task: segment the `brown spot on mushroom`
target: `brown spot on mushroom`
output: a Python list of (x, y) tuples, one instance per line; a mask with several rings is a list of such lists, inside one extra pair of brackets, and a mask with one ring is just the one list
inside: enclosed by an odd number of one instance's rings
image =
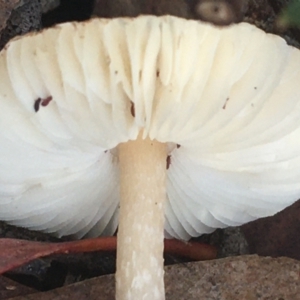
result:
[(257, 87), (255, 85), (254, 89), (257, 90)]
[(48, 105), (53, 98), (51, 97), (53, 96), (50, 96), (46, 98), (41, 100), (41, 106), (45, 106), (44, 107)]
[(182, 146), (178, 144), (176, 145), (177, 149), (178, 149)]
[(135, 106), (133, 102), (131, 100), (131, 106), (130, 111), (132, 116), (135, 117)]
[(159, 70), (157, 70), (156, 75), (156, 77), (159, 77), (160, 73)]
[(118, 71), (116, 69), (114, 73), (115, 73), (116, 76), (118, 73)]
[(34, 108), (35, 112), (38, 112), (40, 108), (40, 105), (44, 107), (46, 107), (50, 102), (53, 99), (52, 96), (49, 96), (43, 99), (41, 98), (36, 99), (34, 103)]
[(42, 100), (41, 98), (37, 98), (39, 99), (35, 100), (34, 104), (34, 108), (35, 112), (39, 112), (38, 111), (40, 107), (40, 104)]
[(226, 108), (226, 106), (229, 100), (229, 97), (227, 97), (224, 104), (222, 108), (225, 110)]
[(166, 169), (168, 170), (170, 166), (171, 162), (171, 155), (168, 155), (166, 161)]

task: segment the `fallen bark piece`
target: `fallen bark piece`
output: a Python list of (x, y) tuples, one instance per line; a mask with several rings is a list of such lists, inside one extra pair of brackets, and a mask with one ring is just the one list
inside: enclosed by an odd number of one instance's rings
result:
[(249, 223), (242, 226), (241, 230), (245, 236), (249, 245), (250, 253), (255, 253), (262, 256), (266, 256), (279, 257), (284, 256), (300, 260), (300, 242), (299, 238), (300, 224), (299, 220), (300, 208), (300, 201), (297, 201), (296, 203), (272, 217), (263, 218)]
[[(255, 300), (274, 299), (296, 300), (300, 299), (300, 286), (299, 282), (300, 262), (289, 258), (279, 258), (275, 259), (267, 257), (254, 256), (241, 256), (209, 261), (188, 263), (169, 266), (165, 268), (165, 276), (166, 298), (171, 300), (226, 299), (234, 300), (239, 299)], [(95, 278), (44, 293), (39, 293), (21, 297), (10, 298), (10, 300), (67, 300), (71, 299), (92, 300), (109, 300), (114, 299), (114, 275)]]
[[(69, 242), (57, 243), (48, 243), (14, 239), (5, 239), (7, 238), (0, 239), (0, 274), (13, 269), (38, 258), (54, 254), (75, 253), (99, 251), (116, 251), (116, 237), (102, 237), (100, 238), (89, 239)], [(217, 250), (215, 247), (195, 242), (185, 242), (169, 239), (171, 240), (165, 240), (164, 248), (166, 253), (187, 257), (193, 260), (204, 260), (216, 258)]]

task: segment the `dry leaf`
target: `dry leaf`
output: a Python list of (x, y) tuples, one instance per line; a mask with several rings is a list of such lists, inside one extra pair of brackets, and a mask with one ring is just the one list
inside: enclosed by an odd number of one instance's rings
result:
[[(115, 251), (116, 247), (116, 237), (102, 237), (100, 238), (89, 239), (69, 242), (57, 243), (52, 243), (38, 242), (15, 239), (5, 239), (7, 238), (0, 239), (0, 274), (13, 269), (38, 258), (54, 254), (75, 253), (99, 251)], [(184, 242), (172, 239), (170, 240), (165, 240), (165, 252), (176, 255), (188, 257), (192, 260), (207, 260), (216, 258), (217, 252), (216, 247), (195, 242)]]

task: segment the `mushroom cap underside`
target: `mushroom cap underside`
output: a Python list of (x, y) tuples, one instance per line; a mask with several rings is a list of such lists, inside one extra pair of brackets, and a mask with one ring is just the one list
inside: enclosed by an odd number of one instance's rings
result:
[(118, 157), (115, 148), (119, 143), (135, 139), (142, 129), (145, 136), (168, 144), (169, 149), (167, 177), (166, 233), (177, 238), (186, 239), (229, 225), (233, 226), (276, 213), (300, 198), (300, 128), (299, 124), (300, 94), (299, 84), (300, 55), (298, 50), (289, 46), (279, 37), (265, 33), (251, 25), (243, 23), (224, 28), (168, 16), (162, 17), (143, 16), (135, 19), (92, 20), (82, 23), (69, 23), (15, 40), (8, 44), (0, 56), (0, 219), (22, 226), (65, 235), (75, 234), (79, 237), (86, 235), (112, 234), (118, 225), (119, 183)]

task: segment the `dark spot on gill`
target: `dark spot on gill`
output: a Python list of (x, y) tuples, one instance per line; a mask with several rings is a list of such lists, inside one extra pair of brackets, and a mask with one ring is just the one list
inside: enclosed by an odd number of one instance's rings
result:
[(40, 104), (42, 100), (41, 98), (37, 98), (39, 99), (35, 100), (34, 104), (34, 108), (35, 112), (39, 112), (38, 111), (40, 107)]
[(178, 144), (176, 145), (177, 149), (178, 149), (182, 146)]
[(36, 99), (34, 103), (34, 108), (35, 112), (38, 112), (40, 108), (40, 106), (46, 107), (50, 102), (52, 100), (52, 96), (50, 96), (43, 99), (41, 98)]
[(168, 155), (166, 161), (166, 169), (168, 170), (170, 166), (171, 162), (171, 155)]
[(131, 100), (131, 106), (130, 111), (133, 117), (135, 117), (135, 107), (133, 102)]
[(224, 104), (222, 108), (225, 110), (226, 108), (226, 106), (229, 100), (229, 97), (227, 97)]
[(159, 70), (157, 70), (156, 75), (156, 77), (159, 77), (160, 73)]
[(53, 96), (50, 96), (44, 99), (42, 99), (41, 104), (42, 106), (46, 107), (50, 102), (53, 98), (51, 97)]
[(257, 87), (255, 85), (254, 89), (257, 90)]

